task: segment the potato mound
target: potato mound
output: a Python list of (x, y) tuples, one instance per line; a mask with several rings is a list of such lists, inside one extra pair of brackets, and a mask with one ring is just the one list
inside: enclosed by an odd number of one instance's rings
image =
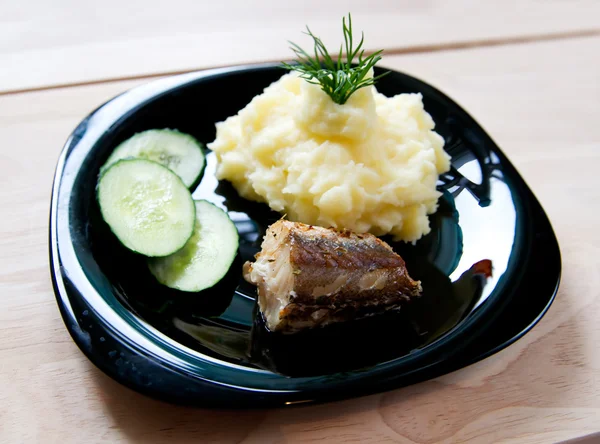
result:
[(360, 89), (343, 105), (336, 104), (316, 85), (310, 84), (291, 72), (273, 83), (237, 114), (217, 124), (216, 140), (208, 145), (218, 157), (217, 178), (229, 180), (241, 195), (248, 199), (267, 203), (272, 209), (286, 214), (290, 220), (327, 227), (346, 228), (359, 233), (369, 232), (375, 235), (392, 234), (396, 240), (415, 241), (430, 231), (428, 215), (436, 211), (440, 194), (436, 189), (438, 175), (450, 169), (450, 158), (443, 148), (444, 141), (434, 130), (434, 121), (424, 109), (421, 94), (401, 94), (387, 99), (372, 86)]

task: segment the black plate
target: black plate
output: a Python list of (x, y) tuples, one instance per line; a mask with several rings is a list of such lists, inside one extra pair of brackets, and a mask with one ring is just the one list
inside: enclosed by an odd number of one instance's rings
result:
[(404, 385), (452, 371), (493, 354), (525, 334), (545, 314), (558, 288), (561, 267), (559, 247), (546, 214), (519, 174), (482, 128), (459, 106), (436, 89), (408, 75), (394, 72), (380, 80), (378, 90), (387, 95), (409, 92), (421, 92), (426, 110), (432, 115), (452, 157), (452, 170), (440, 178), (439, 186), (443, 193), (438, 212), (431, 218), (432, 232), (414, 245), (391, 244), (405, 259), (411, 275), (423, 282), (424, 296), (399, 313), (289, 336), (267, 333), (255, 315), (255, 289), (241, 280), (241, 263), (257, 252), (265, 227), (280, 217), (265, 206), (241, 199), (227, 183), (219, 183), (214, 176), (215, 158), (210, 152), (204, 177), (194, 194), (227, 209), (241, 235), (240, 254), (226, 279), (209, 292), (193, 298), (163, 289), (148, 273), (143, 260), (117, 245), (99, 216), (94, 192), (98, 171), (114, 147), (133, 133), (152, 128), (174, 128), (190, 133), (206, 144), (215, 138), (215, 123), (235, 114), (283, 72), (272, 64), (192, 73), (157, 81), (124, 93), (97, 109), (77, 127), (65, 146), (58, 163), (52, 197), (50, 221), (50, 263), (57, 300), (66, 325), (79, 347), (98, 367), (117, 380), (138, 391), (175, 402), (232, 407), (281, 405), (350, 397)]

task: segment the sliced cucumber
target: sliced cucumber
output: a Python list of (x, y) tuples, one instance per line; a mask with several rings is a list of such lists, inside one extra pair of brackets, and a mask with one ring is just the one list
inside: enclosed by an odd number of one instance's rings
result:
[(154, 129), (138, 133), (117, 146), (103, 167), (105, 169), (119, 160), (132, 157), (151, 160), (159, 163), (168, 168), (178, 175), (188, 188), (195, 184), (199, 178), (205, 165), (205, 159), (201, 145), (195, 138), (190, 135), (169, 129)]
[(162, 258), (152, 258), (148, 260), (149, 269), (159, 282), (169, 287), (188, 292), (197, 292), (212, 287), (224, 277), (236, 257), (239, 243), (239, 236), (235, 226), (226, 213), (209, 202), (199, 199), (196, 203), (196, 223), (193, 235), (181, 250), (169, 256)]
[(118, 161), (106, 170), (99, 179), (97, 190), (97, 196), (102, 216), (121, 243), (131, 250), (147, 256), (167, 256), (181, 249), (191, 237), (196, 219), (194, 202), (189, 191), (178, 176), (158, 163), (141, 159), (129, 159)]

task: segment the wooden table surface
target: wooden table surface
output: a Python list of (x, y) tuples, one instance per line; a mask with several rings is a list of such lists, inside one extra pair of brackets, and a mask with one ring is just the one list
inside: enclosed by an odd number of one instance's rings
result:
[[(199, 2), (187, 0), (160, 2), (111, 0), (96, 2), (30, 0), (22, 2), (0, 2), (0, 365), (0, 442), (179, 442), (250, 443), (311, 442), (431, 443), (436, 442), (555, 442), (588, 436), (590, 442), (600, 442), (600, 260), (600, 174), (600, 2), (594, 0), (458, 1), (305, 1), (291, 5), (278, 0)], [(448, 375), (410, 387), (341, 402), (288, 409), (234, 412), (183, 408), (148, 399), (119, 385), (92, 366), (72, 341), (59, 315), (49, 277), (47, 234), (51, 183), (59, 151), (72, 129), (93, 108), (121, 92), (158, 76), (201, 68), (289, 57), (286, 40), (305, 42), (300, 33), (305, 23), (329, 42), (340, 42), (340, 18), (351, 10), (356, 28), (365, 30), (369, 49), (385, 48), (384, 66), (408, 72), (442, 89), (476, 117), (519, 169), (546, 209), (558, 236), (563, 258), (563, 278), (555, 303), (539, 324), (520, 341), (488, 359)]]

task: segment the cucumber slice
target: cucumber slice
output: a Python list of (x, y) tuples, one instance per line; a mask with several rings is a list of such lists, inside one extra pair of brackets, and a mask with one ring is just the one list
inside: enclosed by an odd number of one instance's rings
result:
[(103, 170), (119, 160), (131, 157), (152, 160), (170, 169), (181, 178), (185, 185), (189, 188), (197, 182), (205, 165), (205, 157), (203, 153), (201, 144), (192, 136), (175, 130), (165, 129), (154, 129), (138, 133), (117, 146), (103, 167)]
[(178, 176), (168, 169), (155, 162), (139, 159), (119, 160), (106, 170), (99, 180), (97, 190), (97, 196), (102, 216), (121, 243), (132, 251), (148, 256), (167, 256), (181, 249), (191, 237), (196, 219), (194, 202), (189, 191)]
[(149, 269), (159, 282), (171, 288), (188, 292), (197, 292), (212, 287), (222, 279), (228, 271), (236, 256), (239, 243), (239, 237), (236, 227), (226, 213), (209, 202), (199, 199), (196, 203), (196, 223), (193, 235), (184, 247), (179, 251), (169, 256), (162, 258), (152, 258), (148, 260)]

